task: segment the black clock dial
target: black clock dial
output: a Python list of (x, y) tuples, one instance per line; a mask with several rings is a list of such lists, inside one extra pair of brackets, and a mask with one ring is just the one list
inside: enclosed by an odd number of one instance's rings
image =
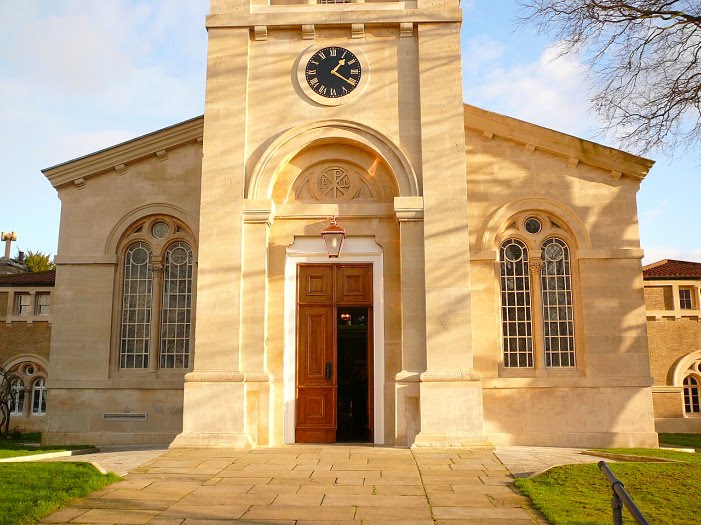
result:
[(360, 83), (362, 72), (360, 61), (351, 51), (341, 47), (330, 46), (319, 50), (313, 54), (306, 64), (305, 73), (306, 80), (311, 89), (317, 94), (327, 98), (338, 98), (350, 94)]

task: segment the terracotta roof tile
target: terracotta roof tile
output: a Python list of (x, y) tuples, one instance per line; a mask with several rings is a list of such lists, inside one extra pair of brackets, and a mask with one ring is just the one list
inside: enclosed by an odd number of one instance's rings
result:
[(0, 287), (21, 286), (54, 286), (56, 271), (54, 270), (48, 270), (50, 271), (38, 272), (30, 272), (0, 276)]
[(679, 279), (688, 278), (701, 279), (701, 263), (695, 262), (667, 259), (643, 266), (643, 279)]

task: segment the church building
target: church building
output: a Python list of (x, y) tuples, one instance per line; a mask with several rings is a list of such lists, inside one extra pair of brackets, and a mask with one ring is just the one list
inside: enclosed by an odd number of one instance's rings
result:
[[(301, 0), (210, 0), (205, 115), (44, 170), (62, 204), (55, 288), (52, 297), (52, 327), (45, 442), (170, 443), (172, 447), (264, 447), (295, 443), (354, 442), (403, 447), (468, 447), (502, 443), (569, 446), (656, 446), (636, 194), (653, 161), (463, 103), (460, 34), (462, 14), (458, 0), (357, 1)], [(326, 245), (323, 235), (344, 237)]]

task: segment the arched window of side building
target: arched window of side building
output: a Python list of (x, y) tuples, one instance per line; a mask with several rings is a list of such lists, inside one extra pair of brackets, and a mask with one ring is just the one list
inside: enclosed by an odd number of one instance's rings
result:
[(500, 247), (500, 290), (501, 302), (503, 367), (507, 369), (530, 368), (572, 368), (576, 366), (575, 319), (571, 249), (567, 231), (559, 226), (559, 221), (540, 213), (523, 213), (512, 221), (502, 236)]
[(32, 415), (44, 415), (46, 412), (46, 405), (47, 397), (45, 378), (40, 378), (35, 380), (32, 386)]
[(17, 377), (12, 380), (11, 384), (12, 406), (12, 410), (11, 414), (16, 416), (21, 415), (24, 413), (25, 386), (23, 380)]
[(192, 362), (191, 350), (194, 270), (193, 237), (187, 228), (174, 218), (166, 216), (151, 216), (131, 226), (122, 243), (123, 251), (121, 274), (121, 285), (122, 293), (118, 369), (188, 369)]

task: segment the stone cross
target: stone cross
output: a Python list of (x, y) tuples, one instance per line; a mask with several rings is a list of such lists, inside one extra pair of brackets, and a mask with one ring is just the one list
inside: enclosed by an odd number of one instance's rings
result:
[(2, 232), (1, 240), (5, 242), (5, 253), (4, 258), (8, 260), (10, 259), (11, 251), (11, 243), (17, 240), (17, 235), (15, 231), (11, 232)]

